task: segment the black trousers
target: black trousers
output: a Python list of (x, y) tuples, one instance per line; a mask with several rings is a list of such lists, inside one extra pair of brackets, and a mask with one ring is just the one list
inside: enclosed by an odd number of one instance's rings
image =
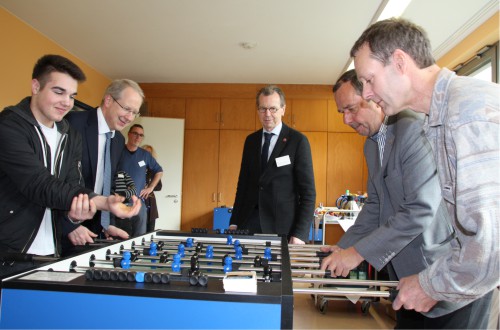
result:
[(436, 318), (427, 317), (420, 313), (410, 310), (400, 310), (396, 312), (397, 321), (395, 329), (487, 329), (490, 313), (492, 296), (493, 292), (490, 293), (453, 312)]

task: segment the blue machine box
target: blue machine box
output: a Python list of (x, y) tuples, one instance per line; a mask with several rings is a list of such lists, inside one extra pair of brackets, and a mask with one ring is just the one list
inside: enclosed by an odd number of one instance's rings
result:
[(219, 229), (222, 233), (224, 230), (229, 228), (229, 224), (232, 213), (233, 208), (221, 207), (217, 208), (214, 208), (213, 223), (213, 230)]

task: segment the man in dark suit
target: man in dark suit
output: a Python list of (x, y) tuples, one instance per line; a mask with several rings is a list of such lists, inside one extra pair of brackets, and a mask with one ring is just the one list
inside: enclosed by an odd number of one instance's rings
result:
[[(104, 161), (105, 155), (106, 133), (111, 132), (110, 156), (111, 160), (111, 171), (110, 182), (115, 176), (120, 157), (126, 141), (120, 131), (129, 125), (137, 117), (144, 98), (143, 91), (136, 82), (126, 79), (120, 79), (112, 82), (106, 89), (100, 107), (89, 111), (73, 112), (69, 113), (66, 118), (73, 127), (81, 133), (83, 139), (82, 148), (82, 173), (86, 188), (92, 189), (99, 194), (103, 192), (104, 180)], [(67, 232), (69, 232), (68, 238), (75, 245), (81, 245), (92, 242), (94, 238), (103, 233), (105, 237), (114, 236), (125, 239), (129, 237), (127, 233), (113, 225), (113, 216), (109, 227), (105, 228), (101, 227), (101, 215), (99, 211), (92, 221), (87, 221), (87, 227), (69, 228)], [(141, 204), (140, 200), (136, 200), (135, 204)]]
[[(332, 274), (345, 276), (365, 259), (378, 270), (387, 267), (390, 279), (395, 281), (407, 276), (418, 273), (440, 258), (450, 256), (452, 252), (451, 240), (456, 239), (454, 230), (441, 197), (438, 178), (431, 147), (422, 135), (423, 116), (410, 111), (404, 111), (396, 116), (386, 117), (379, 106), (372, 101), (367, 101), (362, 98), (362, 85), (357, 79), (355, 71), (351, 70), (342, 75), (334, 86), (335, 98), (339, 112), (343, 114), (344, 123), (352, 127), (361, 135), (368, 137), (365, 143), (364, 151), (369, 172), (368, 187), (368, 198), (357, 218), (355, 224), (346, 232), (337, 245), (329, 248), (332, 254), (323, 260), (321, 268), (331, 270)], [(441, 302), (425, 316), (409, 309), (397, 311), (397, 328), (419, 328), (424, 329), (447, 328), (458, 328), (458, 312), (451, 312), (457, 308), (457, 304)]]
[(282, 123), (282, 118), (286, 109), (286, 103), (284, 94), (281, 89), (273, 85), (262, 88), (258, 93), (256, 98), (258, 113), (263, 129), (257, 131), (248, 136), (245, 142), (235, 201), (230, 222), (230, 229), (247, 229), (254, 233), (263, 233), (286, 234), (292, 244), (304, 244), (308, 237), (314, 213), (316, 195), (310, 146), (306, 136)]

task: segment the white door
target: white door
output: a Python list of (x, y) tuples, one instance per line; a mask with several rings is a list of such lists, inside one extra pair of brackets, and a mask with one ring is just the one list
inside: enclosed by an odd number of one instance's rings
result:
[(156, 222), (156, 229), (179, 230), (181, 222), (181, 204), (182, 200), (181, 191), (182, 187), (183, 167), (184, 131), (184, 119), (174, 119), (150, 117), (140, 117), (133, 122), (144, 126), (145, 137), (142, 143), (152, 145), (158, 155), (156, 159), (163, 169), (162, 188), (160, 191), (156, 191), (155, 194), (158, 206), (159, 218)]

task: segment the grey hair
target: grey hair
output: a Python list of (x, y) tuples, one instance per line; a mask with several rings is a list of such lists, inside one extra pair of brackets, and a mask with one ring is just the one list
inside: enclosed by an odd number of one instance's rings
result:
[(407, 20), (399, 18), (389, 18), (375, 23), (366, 29), (355, 43), (350, 52), (351, 57), (355, 57), (360, 48), (366, 43), (370, 49), (372, 57), (386, 65), (390, 62), (390, 58), (396, 49), (401, 49), (412, 57), (419, 68), (425, 68), (435, 64), (435, 60), (432, 54), (430, 42), (426, 33), (421, 27)]

